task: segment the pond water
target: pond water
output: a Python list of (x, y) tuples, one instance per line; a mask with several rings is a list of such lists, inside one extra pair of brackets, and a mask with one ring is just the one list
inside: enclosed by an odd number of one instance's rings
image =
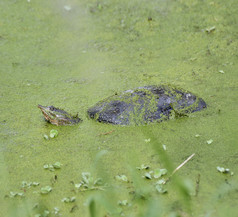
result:
[[(90, 216), (88, 204), (90, 204), (92, 216), (158, 216), (156, 207), (161, 206), (161, 216), (171, 216), (176, 213), (182, 216), (234, 216), (237, 211), (238, 151), (237, 117), (238, 99), (238, 81), (237, 77), (238, 65), (238, 10), (235, 0), (199, 1), (173, 0), (134, 1), (119, 0), (85, 1), (69, 0), (45, 1), (27, 1), (9, 0), (0, 2), (1, 11), (0, 17), (0, 163), (1, 174), (0, 178), (1, 206), (0, 216), (34, 216), (48, 210), (52, 213), (48, 216)], [(121, 91), (141, 86), (167, 83), (186, 89), (203, 98), (209, 107), (205, 110), (185, 117), (147, 126), (129, 126), (125, 127), (98, 123), (87, 118), (86, 110), (100, 100)], [(74, 126), (54, 126), (45, 122), (37, 104), (46, 105), (53, 105), (74, 114), (78, 113), (83, 122)], [(159, 194), (154, 187), (156, 179), (148, 180), (141, 177), (144, 173), (160, 168), (168, 168), (168, 175), (194, 152), (194, 157), (171, 177), (171, 181), (166, 184), (167, 194)], [(82, 192), (73, 185), (82, 181), (82, 172), (90, 172), (94, 178), (102, 177), (110, 190), (91, 190)], [(62, 168), (51, 171), (42, 168), (47, 164), (53, 164), (60, 161)], [(56, 138), (45, 140), (44, 135), (49, 135), (52, 129), (59, 131)], [(45, 195), (40, 194), (40, 188), (51, 185), (52, 191)], [(22, 181), (31, 182), (40, 182), (39, 186), (22, 187)], [(225, 174), (218, 172), (217, 166), (228, 168), (234, 173)], [(116, 181), (115, 176), (123, 174), (128, 177), (129, 182)], [(135, 168), (143, 164), (150, 165), (149, 171), (140, 171)], [(131, 206), (117, 206), (117, 200), (127, 200)], [(76, 200), (69, 203), (62, 202), (62, 198), (75, 196)], [(24, 197), (17, 195), (12, 198), (10, 192), (24, 193)], [(184, 190), (179, 183), (192, 187), (190, 191)], [(142, 191), (141, 200), (134, 193)], [(96, 205), (96, 215), (92, 214), (94, 205), (93, 200)], [(189, 197), (186, 192), (192, 193)], [(165, 152), (162, 147), (167, 147)], [(109, 211), (114, 206), (114, 211)]]

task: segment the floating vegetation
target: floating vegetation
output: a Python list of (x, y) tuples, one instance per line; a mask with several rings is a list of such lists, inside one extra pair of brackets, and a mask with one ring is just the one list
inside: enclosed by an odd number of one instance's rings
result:
[(127, 182), (128, 182), (128, 179), (126, 175), (118, 175), (114, 177), (116, 178), (116, 180)]
[(146, 141), (144, 142), (148, 143), (152, 140), (149, 138), (144, 140)]
[(53, 164), (53, 167), (56, 169), (60, 169), (62, 165), (60, 162), (57, 162)]
[(162, 176), (167, 174), (167, 169), (158, 169), (160, 168), (156, 169), (153, 171), (152, 171), (145, 173), (143, 177), (147, 179), (151, 179), (153, 178), (157, 179), (161, 177)]
[(60, 169), (62, 165), (60, 162), (56, 162), (53, 164), (45, 164), (43, 167), (43, 168), (51, 171), (55, 171), (55, 169)]
[(136, 169), (141, 170), (146, 170), (150, 168), (150, 166), (143, 164), (139, 167), (136, 167)]
[(43, 135), (45, 136), (43, 136), (45, 140), (49, 140), (49, 136), (45, 134)]
[(7, 194), (5, 197), (11, 197), (9, 198), (20, 197), (24, 197), (25, 196), (23, 192), (16, 192), (10, 191), (8, 196)]
[(154, 178), (156, 178), (156, 179), (161, 177), (162, 176), (167, 174), (167, 169), (156, 169), (154, 172)]
[(52, 211), (51, 211), (47, 209), (45, 208), (47, 207), (42, 207), (42, 204), (36, 203), (33, 208), (33, 210), (36, 210), (40, 213), (35, 214), (34, 217), (45, 217), (52, 216), (51, 214), (53, 214), (53, 216), (62, 216), (60, 213), (60, 209), (58, 207), (54, 207)]
[(50, 138), (54, 138), (58, 136), (58, 131), (54, 129), (53, 128), (50, 132)]
[(234, 172), (230, 171), (230, 169), (229, 168), (225, 168), (223, 167), (217, 166), (217, 171), (221, 173), (230, 173), (231, 176), (234, 175)]
[(51, 212), (55, 215), (59, 215), (60, 209), (58, 207), (54, 207), (54, 210)]
[[(50, 135), (49, 136), (47, 134), (44, 134), (43, 136), (45, 140), (49, 140), (50, 138), (54, 138), (58, 136), (58, 131), (54, 129), (53, 129), (50, 131)], [(49, 137), (51, 137), (49, 138)]]
[(20, 187), (24, 188), (28, 187), (29, 188), (32, 186), (39, 186), (40, 183), (38, 182), (32, 182), (22, 181), (22, 186)]
[(66, 11), (70, 11), (72, 9), (70, 5), (65, 5), (64, 8)]
[[(167, 174), (167, 169), (163, 168), (162, 169), (158, 168), (154, 170), (152, 170), (150, 171), (145, 173), (142, 177), (149, 180), (157, 179)], [(168, 178), (167, 180), (163, 179), (158, 180), (155, 184), (155, 187), (156, 191), (162, 194), (167, 193), (167, 189), (164, 188), (165, 183), (166, 185)], [(137, 167), (137, 169), (142, 170), (149, 169), (149, 166), (147, 166), (143, 164), (139, 167)]]
[(219, 167), (218, 165), (217, 169), (219, 172), (224, 173), (229, 173), (230, 171), (230, 169), (226, 168), (226, 169), (222, 167)]
[(40, 190), (40, 193), (43, 194), (47, 194), (51, 192), (52, 191), (52, 187), (50, 186), (44, 186), (46, 187), (42, 187)]
[(82, 178), (81, 182), (74, 185), (76, 189), (80, 190), (78, 191), (96, 190), (104, 190), (103, 185), (102, 179), (100, 178), (94, 179), (91, 175), (91, 173), (87, 172), (83, 172), (82, 174)]
[(48, 210), (44, 210), (42, 214), (37, 214), (33, 216), (35, 217), (48, 217), (50, 215), (50, 211)]
[(213, 139), (209, 139), (211, 140), (207, 140), (207, 144), (212, 144), (213, 143)]
[(166, 190), (163, 186), (163, 184), (156, 184), (155, 189), (156, 187), (157, 192), (161, 193), (162, 194), (167, 193), (167, 188)]
[(69, 203), (75, 202), (76, 198), (75, 196), (71, 197), (66, 197), (61, 200), (62, 202)]
[(150, 175), (154, 172), (152, 171), (145, 173), (143, 177), (147, 179), (152, 179), (152, 175)]
[(118, 205), (123, 206), (130, 206), (132, 205), (128, 203), (128, 200), (119, 200), (118, 203)]
[(205, 31), (209, 34), (217, 29), (215, 28), (217, 27), (213, 26), (211, 27), (206, 29)]

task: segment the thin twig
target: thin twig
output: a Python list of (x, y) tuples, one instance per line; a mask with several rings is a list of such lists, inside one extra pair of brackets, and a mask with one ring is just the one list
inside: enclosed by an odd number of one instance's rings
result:
[(172, 172), (171, 176), (176, 172), (190, 160), (195, 154), (194, 152), (191, 156), (190, 156), (181, 164)]
[(182, 167), (190, 160), (191, 160), (191, 159), (195, 154), (194, 152), (192, 155), (188, 157), (185, 161), (178, 166), (172, 173), (164, 182), (163, 184), (166, 184), (175, 173)]

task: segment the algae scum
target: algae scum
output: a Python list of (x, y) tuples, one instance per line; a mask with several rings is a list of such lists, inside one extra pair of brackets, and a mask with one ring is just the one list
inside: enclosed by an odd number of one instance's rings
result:
[[(0, 216), (177, 216), (237, 216), (237, 168), (238, 160), (237, 115), (238, 27), (238, 11), (235, 0), (221, 1), (186, 1), (182, 0), (136, 1), (78, 1), (74, 0), (64, 1), (22, 1), (11, 0), (0, 2), (0, 94), (0, 162), (1, 174), (0, 178), (1, 206)], [(126, 90), (148, 86), (169, 84), (188, 90), (200, 97), (206, 102), (207, 108), (199, 112), (190, 113), (188, 118), (183, 110), (172, 103), (173, 111), (170, 120), (143, 126), (120, 126), (100, 123), (87, 118), (87, 110), (101, 100)], [(74, 126), (53, 126), (46, 122), (37, 108), (37, 104), (58, 106), (71, 114), (78, 114), (84, 121)], [(179, 170), (174, 169), (187, 161)], [(154, 111), (153, 105), (149, 110)]]

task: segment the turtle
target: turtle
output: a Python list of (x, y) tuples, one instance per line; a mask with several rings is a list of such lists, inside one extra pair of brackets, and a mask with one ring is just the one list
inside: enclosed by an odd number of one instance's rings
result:
[[(102, 123), (105, 123), (117, 125), (146, 125), (155, 122), (159, 122), (184, 116), (189, 116), (189, 114), (205, 109), (207, 106), (204, 100), (189, 91), (170, 85), (150, 85), (127, 90), (120, 93), (117, 93), (98, 102), (87, 110), (88, 117)], [(81, 119), (77, 116), (72, 116), (63, 110), (50, 106), (47, 107), (39, 105), (38, 106), (43, 113), (46, 120), (55, 125), (72, 125), (81, 122)]]

